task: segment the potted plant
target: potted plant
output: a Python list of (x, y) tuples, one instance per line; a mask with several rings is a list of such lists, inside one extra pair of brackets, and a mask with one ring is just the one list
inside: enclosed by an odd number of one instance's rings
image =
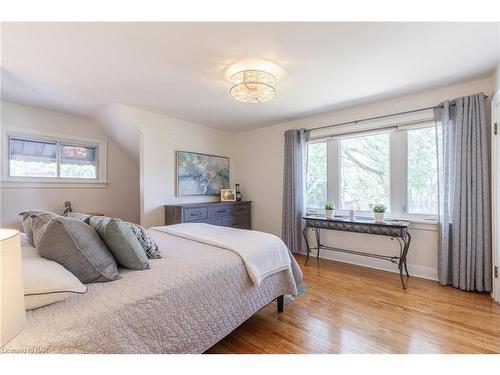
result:
[(327, 202), (325, 205), (326, 218), (333, 219), (335, 214), (335, 204), (332, 202)]
[(376, 204), (375, 206), (374, 204), (373, 210), (375, 217), (375, 222), (383, 222), (384, 220), (384, 214), (386, 210), (387, 209), (385, 205), (381, 204)]

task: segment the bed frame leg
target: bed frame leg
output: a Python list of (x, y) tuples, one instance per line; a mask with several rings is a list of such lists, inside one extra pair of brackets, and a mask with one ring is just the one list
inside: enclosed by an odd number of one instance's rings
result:
[(277, 309), (278, 313), (282, 313), (284, 310), (284, 295), (280, 295), (282, 296), (277, 297)]

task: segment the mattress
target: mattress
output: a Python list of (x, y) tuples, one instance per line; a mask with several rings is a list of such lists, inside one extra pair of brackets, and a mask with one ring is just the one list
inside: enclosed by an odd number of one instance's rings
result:
[(258, 287), (253, 284), (240, 257), (231, 251), (151, 230), (151, 234), (160, 247), (162, 258), (150, 261), (150, 269), (141, 271), (120, 269), (121, 279), (112, 282), (88, 285), (87, 294), (73, 296), (64, 301), (27, 312), (25, 328), (3, 348), (1, 352), (40, 353), (202, 353), (224, 337), (260, 309), (282, 294), (294, 294), (303, 274), (291, 254), (291, 268), (269, 276)]

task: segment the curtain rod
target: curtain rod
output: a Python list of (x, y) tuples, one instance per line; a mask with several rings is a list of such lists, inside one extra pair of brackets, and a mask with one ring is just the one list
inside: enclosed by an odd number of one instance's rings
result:
[[(304, 131), (313, 131), (333, 127), (344, 125), (353, 124), (357, 125), (358, 123), (367, 121), (380, 119), (395, 116), (413, 113), (439, 108), (443, 108), (445, 105), (439, 105), (437, 106), (428, 107), (412, 110), (406, 111), (385, 115), (355, 120), (346, 122), (323, 126), (307, 129)], [(454, 102), (450, 102), (450, 105), (456, 105), (456, 102), (452, 101)], [(489, 96), (484, 96), (485, 101)]]

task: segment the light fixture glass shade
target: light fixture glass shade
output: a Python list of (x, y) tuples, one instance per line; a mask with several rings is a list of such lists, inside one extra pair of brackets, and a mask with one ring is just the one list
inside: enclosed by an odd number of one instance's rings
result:
[(233, 98), (239, 101), (250, 103), (262, 103), (271, 100), (276, 94), (276, 80), (274, 76), (268, 72), (257, 70), (246, 70), (235, 73), (230, 80), (231, 86), (230, 93)]
[(23, 327), (25, 320), (25, 310), (24, 295), (23, 274), (20, 241), (20, 236), (18, 230), (4, 229), (0, 229), (0, 347), (2, 347), (10, 341)]

